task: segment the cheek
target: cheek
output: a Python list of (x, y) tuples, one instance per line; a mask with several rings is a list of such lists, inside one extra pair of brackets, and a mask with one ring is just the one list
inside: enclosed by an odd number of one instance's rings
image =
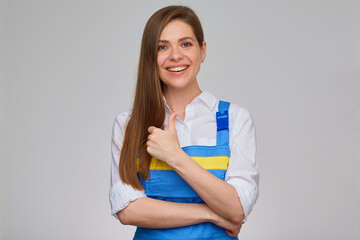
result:
[(157, 60), (157, 64), (158, 68), (161, 68), (162, 64), (163, 65), (166, 58), (165, 54), (158, 54)]
[(194, 54), (192, 57), (193, 61), (196, 65), (200, 65), (202, 61), (202, 56), (199, 54)]
[(161, 64), (161, 60), (158, 56), (157, 61), (157, 67), (160, 68)]
[(202, 59), (203, 55), (202, 57), (202, 52), (199, 50), (194, 50), (196, 51), (191, 51), (193, 52), (189, 53), (189, 58), (192, 59), (193, 63), (201, 63)]
[(163, 55), (165, 54), (159, 54), (157, 58), (157, 67), (159, 75), (161, 81), (163, 81), (164, 73), (163, 65), (165, 60), (164, 56)]

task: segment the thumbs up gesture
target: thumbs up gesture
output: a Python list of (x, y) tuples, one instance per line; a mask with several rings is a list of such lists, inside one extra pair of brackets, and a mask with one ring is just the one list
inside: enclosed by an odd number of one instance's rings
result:
[(148, 134), (147, 149), (148, 153), (153, 157), (166, 162), (171, 166), (175, 165), (178, 158), (183, 152), (180, 146), (177, 138), (177, 134), (175, 126), (175, 120), (177, 113), (175, 112), (169, 116), (168, 121), (168, 125), (165, 130), (152, 126), (148, 127), (149, 136)]

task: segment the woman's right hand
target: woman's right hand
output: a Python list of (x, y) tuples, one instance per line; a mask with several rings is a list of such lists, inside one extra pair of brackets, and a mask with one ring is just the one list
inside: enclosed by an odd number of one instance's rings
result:
[(238, 236), (239, 233), (242, 226), (242, 223), (235, 223), (224, 218), (218, 215), (214, 212), (211, 218), (211, 222), (225, 229), (225, 231), (229, 236), (234, 237)]

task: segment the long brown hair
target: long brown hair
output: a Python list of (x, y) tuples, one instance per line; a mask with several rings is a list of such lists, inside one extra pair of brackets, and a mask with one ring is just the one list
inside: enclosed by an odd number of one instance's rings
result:
[(129, 185), (138, 190), (142, 190), (143, 188), (137, 175), (136, 158), (139, 157), (140, 176), (144, 179), (149, 179), (149, 169), (151, 161), (151, 157), (146, 150), (146, 145), (148, 134), (148, 127), (155, 126), (159, 128), (163, 128), (165, 116), (165, 105), (163, 97), (163, 84), (159, 77), (157, 65), (158, 43), (162, 31), (167, 24), (175, 19), (183, 21), (191, 26), (199, 44), (202, 48), (204, 39), (203, 31), (199, 20), (195, 13), (189, 8), (184, 6), (168, 6), (157, 11), (151, 16), (146, 25), (143, 34), (141, 46), (136, 88), (132, 112), (125, 131), (125, 135), (120, 156), (119, 171), (122, 182)]

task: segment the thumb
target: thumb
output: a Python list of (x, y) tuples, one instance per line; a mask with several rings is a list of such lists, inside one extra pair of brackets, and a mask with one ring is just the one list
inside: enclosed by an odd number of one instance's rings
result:
[(176, 132), (175, 123), (175, 119), (177, 115), (177, 113), (175, 112), (170, 115), (169, 116), (168, 121), (168, 125), (166, 129), (166, 130), (171, 131), (175, 130)]

